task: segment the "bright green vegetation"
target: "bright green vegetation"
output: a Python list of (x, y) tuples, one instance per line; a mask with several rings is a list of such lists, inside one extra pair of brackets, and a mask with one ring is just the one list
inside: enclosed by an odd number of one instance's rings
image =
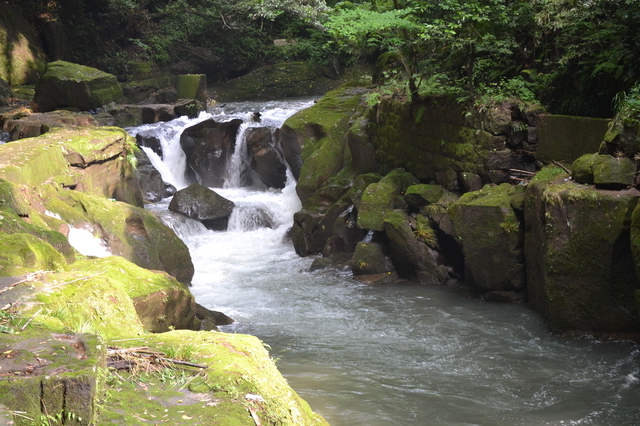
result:
[[(624, 103), (640, 73), (635, 61), (640, 54), (637, 36), (640, 29), (640, 11), (635, 0), (570, 1), (566, 0), (356, 0), (349, 2), (330, 0), (295, 1), (291, 0), (152, 0), (107, 0), (99, 2), (24, 0), (19, 5), (27, 21), (44, 16), (60, 24), (66, 38), (74, 42), (70, 60), (102, 69), (123, 78), (135, 73), (131, 62), (175, 63), (194, 53), (209, 63), (208, 78), (223, 81), (245, 74), (261, 65), (289, 61), (310, 61), (327, 74), (339, 77), (347, 66), (358, 63), (377, 64), (372, 76), (382, 91), (370, 99), (373, 104), (379, 96), (397, 93), (413, 99), (426, 95), (449, 95), (462, 99), (474, 98), (479, 107), (514, 96), (526, 102), (540, 101), (552, 113), (611, 117), (616, 104)], [(273, 40), (285, 40), (276, 45)]]

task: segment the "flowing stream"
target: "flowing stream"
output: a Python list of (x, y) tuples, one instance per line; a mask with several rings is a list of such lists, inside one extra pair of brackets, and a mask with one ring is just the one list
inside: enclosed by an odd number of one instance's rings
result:
[[(227, 187), (214, 190), (237, 203), (227, 232), (208, 231), (197, 222), (166, 215), (165, 219), (188, 245), (196, 268), (192, 291), (200, 304), (233, 317), (237, 321), (222, 331), (254, 334), (268, 344), (278, 367), (294, 389), (334, 426), (437, 425), (640, 425), (640, 346), (626, 342), (603, 342), (589, 337), (570, 339), (552, 335), (538, 315), (524, 306), (486, 303), (470, 299), (462, 288), (405, 285), (377, 286), (360, 284), (346, 271), (329, 270), (306, 272), (312, 259), (298, 257), (285, 237), (295, 211), (301, 209), (292, 178), (282, 191)], [(184, 156), (179, 148), (179, 135), (183, 128), (212, 116), (219, 121), (245, 116), (248, 111), (261, 111), (264, 125), (278, 127), (288, 116), (312, 103), (304, 101), (233, 104), (193, 120), (183, 119), (130, 129), (131, 133), (153, 133), (162, 140), (165, 162), (148, 154), (165, 179), (179, 188), (186, 186), (183, 176)], [(277, 228), (257, 228), (251, 219), (256, 211), (268, 211)], [(163, 212), (169, 199), (149, 208)]]

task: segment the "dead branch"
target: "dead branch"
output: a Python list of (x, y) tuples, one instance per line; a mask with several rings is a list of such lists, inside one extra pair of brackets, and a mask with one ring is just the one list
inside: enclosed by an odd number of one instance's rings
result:
[(557, 166), (563, 169), (567, 174), (571, 175), (571, 172), (565, 167), (556, 161), (554, 160), (553, 159), (552, 163)]

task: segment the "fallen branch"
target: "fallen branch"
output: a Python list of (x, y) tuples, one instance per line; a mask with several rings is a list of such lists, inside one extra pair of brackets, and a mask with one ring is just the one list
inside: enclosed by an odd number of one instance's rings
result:
[(552, 163), (557, 166), (563, 169), (567, 174), (571, 175), (571, 172), (565, 167), (556, 161), (554, 160), (553, 159)]
[(535, 175), (535, 172), (533, 172), (517, 169), (509, 169), (509, 171), (519, 173), (531, 175)]
[(21, 331), (24, 331), (28, 325), (32, 322), (33, 319), (41, 313), (42, 309), (41, 307), (32, 317), (31, 316), (24, 326), (22, 326)]
[(249, 407), (248, 410), (255, 423), (256, 426), (262, 426), (262, 424), (258, 416), (256, 411), (253, 407)]

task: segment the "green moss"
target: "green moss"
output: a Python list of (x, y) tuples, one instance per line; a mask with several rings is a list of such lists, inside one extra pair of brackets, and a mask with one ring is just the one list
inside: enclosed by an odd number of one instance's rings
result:
[[(193, 388), (204, 392), (195, 395), (185, 386), (177, 393), (176, 388), (158, 377), (146, 376), (149, 381), (143, 387), (117, 380), (110, 381), (110, 392), (114, 395), (105, 402), (105, 410), (98, 421), (102, 424), (110, 422), (126, 424), (140, 422), (140, 417), (151, 420), (152, 416), (172, 424), (201, 424), (250, 425), (254, 422), (248, 414), (248, 407), (254, 409), (264, 424), (300, 426), (323, 425), (327, 424), (321, 417), (313, 413), (308, 406), (288, 385), (277, 370), (261, 342), (253, 336), (207, 332), (175, 331), (158, 335), (146, 335), (137, 340), (121, 343), (133, 346), (145, 346), (166, 353), (188, 341), (194, 362), (210, 366), (202, 372), (187, 371), (187, 380), (193, 379), (197, 383)], [(252, 401), (245, 398), (247, 394), (258, 395), (264, 401)], [(175, 404), (166, 404), (170, 400), (183, 402)]]
[(0, 254), (0, 276), (13, 276), (25, 274), (29, 272), (41, 270), (48, 271), (62, 271), (67, 269), (66, 260), (60, 253), (47, 242), (28, 234), (23, 233), (7, 234), (1, 231), (0, 236), (0, 247), (2, 247)]
[(202, 74), (190, 74), (188, 75), (177, 75), (172, 77), (174, 86), (176, 88), (178, 99), (196, 99), (204, 102), (207, 100), (206, 91), (206, 75)]

